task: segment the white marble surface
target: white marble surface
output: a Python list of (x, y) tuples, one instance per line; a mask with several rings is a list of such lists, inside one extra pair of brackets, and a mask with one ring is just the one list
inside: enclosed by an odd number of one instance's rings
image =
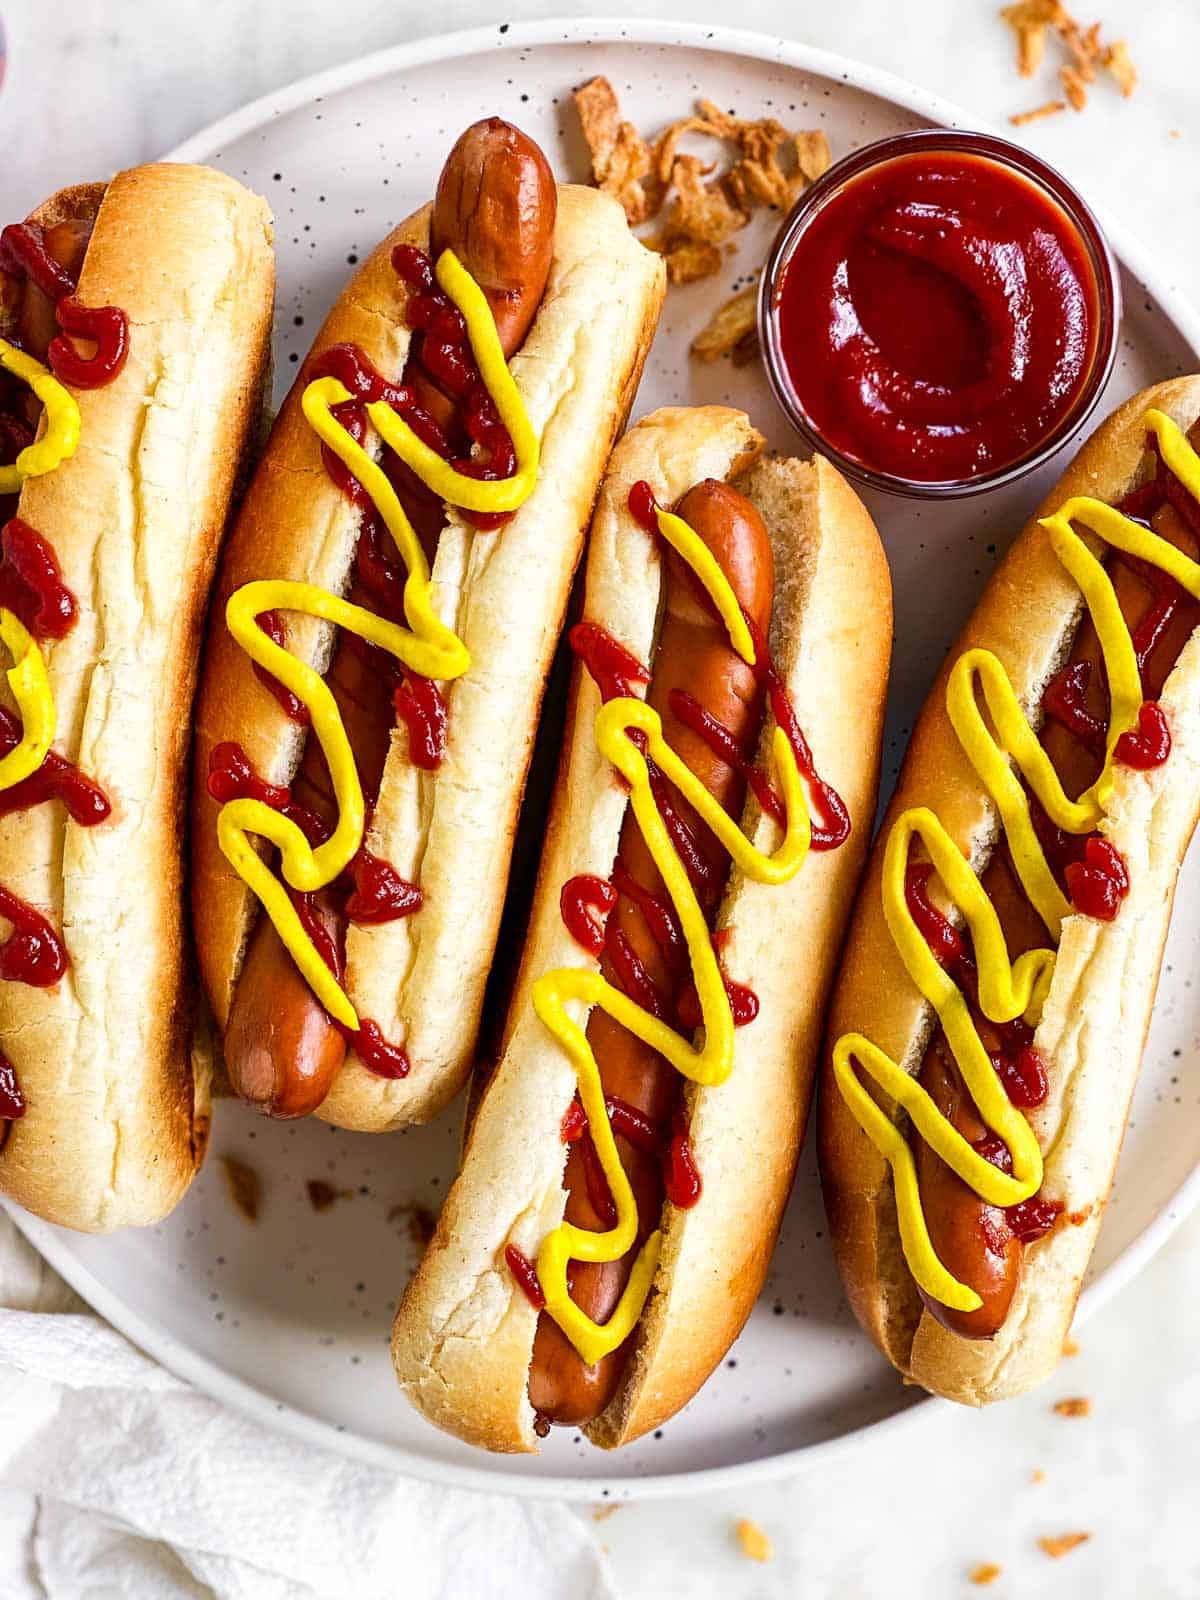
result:
[[(980, 1417), (934, 1407), (907, 1432), (784, 1484), (686, 1502), (626, 1507), (595, 1526), (611, 1557), (616, 1590), (631, 1600), (705, 1595), (812, 1600), (902, 1600), (973, 1594), (1190, 1600), (1200, 1593), (1200, 1541), (1192, 1502), (1200, 1474), (1200, 1395), (1195, 1326), (1200, 1307), (1200, 1218), (1194, 1219), (1150, 1268), (1100, 1315), (1048, 1391)], [(300, 75), (421, 34), (493, 22), (498, 14), (482, 0), (444, 0), (438, 8), (397, 0), (78, 0), (64, 7), (33, 0), (0, 0), (10, 53), (0, 104), (0, 214), (17, 214), (55, 187), (157, 154), (221, 114)], [(1157, 249), (1174, 277), (1200, 298), (1200, 189), (1194, 177), (1200, 122), (1194, 66), (1200, 58), (1200, 8), (1191, 0), (1104, 0), (1108, 33), (1126, 36), (1145, 81), (1129, 104), (1104, 89), (1086, 116), (1061, 116), (1024, 131), (1030, 143)], [(929, 0), (916, 7), (862, 0), (833, 7), (808, 0), (742, 0), (735, 18), (720, 0), (656, 0), (660, 16), (727, 22), (802, 39), (884, 65), (995, 120), (1048, 96), (1011, 72), (1012, 41), (989, 0)], [(775, 1540), (775, 1560), (760, 1567), (739, 1554), (732, 1529), (738, 1516), (753, 1516)], [(1093, 1533), (1091, 1543), (1056, 1563), (1038, 1551), (1036, 1538), (1079, 1529)], [(505, 16), (584, 15), (594, 6), (506, 0)], [(1092, 1416), (1072, 1421), (1053, 1414), (1053, 1401), (1074, 1394), (1092, 1398)], [(1005, 1568), (994, 1587), (975, 1591), (966, 1574), (985, 1560)], [(604, 14), (643, 15), (646, 7), (608, 0)]]

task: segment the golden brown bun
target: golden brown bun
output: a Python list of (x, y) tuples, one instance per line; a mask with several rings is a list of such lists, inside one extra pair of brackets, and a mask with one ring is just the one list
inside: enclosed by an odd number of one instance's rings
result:
[[(424, 892), (420, 911), (391, 924), (348, 928), (346, 985), (353, 1003), (410, 1056), (410, 1076), (386, 1082), (349, 1056), (318, 1114), (343, 1127), (381, 1132), (430, 1117), (458, 1091), (469, 1068), (507, 884), (510, 851), (545, 683), (604, 463), (631, 404), (656, 324), (664, 287), (663, 263), (632, 237), (617, 204), (594, 190), (560, 185), (553, 263), (540, 309), (511, 370), (542, 441), (541, 468), (534, 493), (499, 532), (477, 535), (452, 514), (440, 538), (433, 573), (437, 609), (468, 646), (472, 669), (445, 689), (450, 716), (447, 756), (437, 773), (423, 772), (408, 759), (404, 727), (395, 729), (367, 844)], [(289, 784), (303, 752), (304, 735), (259, 683), (224, 625), (224, 600), (251, 578), (295, 578), (342, 594), (351, 578), (360, 518), (323, 469), (318, 440), (300, 411), (303, 375), (286, 401), (227, 548), (212, 612), (198, 716), (194, 801), (194, 922), (203, 978), (219, 1024), (226, 1022), (258, 904), (222, 857), (216, 838), (217, 807), (206, 788), (209, 752), (220, 740), (237, 739), (262, 777)], [(396, 243), (428, 244), (428, 206), (401, 225), (368, 259), (331, 312), (313, 348), (353, 340), (385, 374), (402, 371), (411, 334), (402, 317), (404, 291), (389, 261)], [(289, 649), (323, 672), (332, 654), (332, 631), (308, 617), (289, 617)]]
[[(661, 587), (658, 558), (626, 508), (631, 485), (646, 478), (661, 503), (672, 504), (702, 478), (734, 479), (762, 513), (772, 539), (778, 583), (771, 644), (822, 773), (837, 787), (853, 816), (852, 840), (835, 852), (811, 854), (793, 882), (772, 890), (732, 873), (717, 923), (731, 927), (728, 961), (761, 998), (759, 1017), (736, 1035), (734, 1069), (726, 1085), (694, 1095), (691, 1135), (705, 1184), (701, 1201), (691, 1212), (665, 1207), (663, 1257), (626, 1378), (608, 1411), (587, 1431), (598, 1444), (613, 1446), (651, 1429), (690, 1399), (738, 1333), (760, 1289), (790, 1184), (808, 1105), (825, 998), (873, 816), (891, 634), (891, 588), (882, 549), (864, 507), (828, 462), (758, 461), (763, 441), (741, 412), (715, 407), (658, 410), (631, 430), (614, 451), (597, 509), (589, 549), (585, 611), (641, 660), (653, 662)], [(592, 730), (600, 699), (590, 676), (576, 671), (568, 728), (527, 941), (499, 1064), (485, 1091), (434, 1239), (400, 1306), (392, 1339), (397, 1374), (412, 1400), (433, 1423), (492, 1450), (536, 1449), (527, 1383), (537, 1316), (502, 1260), (510, 1240), (531, 1256), (564, 1213), (562, 1120), (576, 1087), (568, 1059), (531, 1010), (529, 987), (546, 970), (589, 963), (560, 920), (561, 883), (576, 873), (611, 873), (628, 794), (596, 747)], [(759, 847), (771, 848), (778, 832), (751, 802), (743, 823)]]
[[(900, 1248), (890, 1170), (848, 1111), (825, 1060), (819, 1109), (819, 1141), (824, 1190), (834, 1248), (851, 1303), (865, 1330), (903, 1374), (939, 1394), (975, 1405), (1020, 1392), (1045, 1379), (1058, 1360), (1111, 1185), (1154, 997), (1176, 874), (1194, 827), (1200, 796), (1200, 642), (1192, 638), (1159, 697), (1172, 724), (1172, 752), (1164, 766), (1142, 774), (1119, 764), (1102, 831), (1128, 859), (1132, 890), (1111, 924), (1075, 915), (1066, 920), (1046, 1009), (1034, 1042), (1049, 1067), (1050, 1098), (1032, 1119), (1046, 1155), (1045, 1188), (1079, 1223), (1064, 1223), (1026, 1250), (1021, 1279), (1005, 1324), (992, 1341), (968, 1341), (946, 1331), (924, 1310)], [(1093, 434), (1001, 563), (946, 662), (921, 713), (857, 901), (831, 1008), (829, 1042), (849, 1031), (861, 1031), (909, 1071), (918, 1070), (933, 1028), (933, 1012), (908, 977), (884, 920), (880, 884), (885, 835), (901, 810), (925, 804), (935, 810), (960, 849), (982, 874), (999, 837), (996, 811), (958, 743), (945, 708), (946, 683), (952, 663), (970, 646), (991, 648), (1004, 663), (1022, 706), (1037, 726), (1043, 688), (1069, 653), (1082, 612), (1081, 595), (1058, 561), (1038, 520), (1077, 494), (1116, 504), (1149, 470), (1143, 419), (1148, 407), (1159, 407), (1186, 431), (1200, 413), (1200, 376), (1158, 384), (1129, 400)]]
[[(131, 325), (129, 362), (110, 386), (77, 394), (83, 426), (77, 455), (51, 475), (26, 481), (19, 513), (52, 543), (79, 608), (79, 622), (65, 640), (44, 647), (58, 717), (54, 747), (99, 783), (113, 804), (113, 816), (95, 828), (81, 828), (54, 802), (0, 820), (0, 881), (44, 913), (64, 937), (71, 968), (55, 990), (0, 984), (0, 1045), (15, 1067), (29, 1106), (0, 1157), (2, 1192), (48, 1220), (91, 1232), (153, 1222), (172, 1210), (193, 1176), (208, 1131), (208, 1080), (191, 1062), (192, 1000), (185, 972), (182, 901), (186, 771), (199, 634), (231, 489), (259, 402), (270, 331), (274, 273), (267, 205), (228, 176), (201, 167), (153, 165), (118, 174), (103, 192), (78, 289), (84, 304), (122, 307)], [(97, 192), (92, 187), (55, 197), (34, 220), (91, 214)]]

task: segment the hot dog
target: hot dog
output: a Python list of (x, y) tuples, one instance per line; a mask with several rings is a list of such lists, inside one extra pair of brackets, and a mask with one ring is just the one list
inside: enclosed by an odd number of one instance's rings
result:
[[(647, 700), (661, 715), (665, 740), (728, 813), (742, 812), (746, 780), (674, 712), (671, 696), (687, 691), (729, 732), (747, 763), (753, 758), (761, 723), (763, 692), (753, 670), (732, 650), (719, 620), (698, 599), (686, 565), (672, 551), (666, 562), (664, 613)], [(708, 478), (687, 492), (676, 509), (718, 561), (740, 605), (765, 637), (769, 628), (774, 588), (771, 538), (753, 505), (726, 483)], [(611, 1399), (622, 1368), (619, 1351), (591, 1367), (584, 1365), (556, 1322), (545, 1316), (540, 1321), (529, 1378), (530, 1400), (539, 1416), (564, 1425), (591, 1422)], [(602, 1011), (594, 1011), (588, 1028), (607, 1095), (640, 1112), (661, 1137), (669, 1132), (681, 1080), (667, 1062)], [(676, 1016), (683, 978), (680, 962), (668, 959), (635, 899), (619, 896), (610, 917), (608, 945), (623, 937), (669, 1016)], [(575, 1264), (573, 1298), (598, 1323), (608, 1322), (624, 1290), (633, 1254), (606, 1265)], [(662, 1160), (626, 1137), (617, 1145), (638, 1201), (640, 1246), (662, 1211)], [(617, 858), (623, 873), (664, 904), (668, 893), (633, 815), (624, 822)], [(596, 1230), (606, 1224), (589, 1195), (583, 1138), (572, 1143), (565, 1176), (568, 1221)], [(685, 800), (679, 801), (679, 817), (696, 838), (714, 884), (726, 865), (721, 847)], [(606, 953), (600, 970), (610, 982), (619, 983), (623, 974)]]
[(1046, 1378), (1057, 1362), (1112, 1182), (1165, 942), (1175, 875), (1196, 822), (1194, 693), (1200, 614), (1200, 379), (1184, 377), (1138, 394), (1098, 429), (998, 569), (923, 710), (857, 906), (831, 1011), (831, 1051), (822, 1090), (821, 1161), (834, 1245), (853, 1305), (865, 1328), (903, 1373), (943, 1396), (978, 1404), (1019, 1392)]
[(69, 188), (0, 233), (0, 627), (11, 663), (0, 697), (0, 1191), (58, 1224), (96, 1232), (159, 1220), (179, 1200), (199, 1165), (207, 1138), (211, 1062), (195, 1030), (182, 915), (185, 776), (202, 617), (235, 478), (262, 403), (274, 285), (269, 212), (263, 202), (227, 176), (201, 167), (158, 165), (120, 173), (110, 183)]
[[(496, 1066), (476, 1102), (462, 1165), (425, 1258), (402, 1299), (393, 1333), (393, 1361), (408, 1396), (435, 1424), (492, 1450), (529, 1451), (553, 1423), (581, 1426), (595, 1443), (613, 1447), (661, 1424), (699, 1388), (739, 1331), (761, 1286), (800, 1144), (823, 1004), (874, 801), (892, 614), (886, 563), (866, 510), (828, 463), (761, 460), (762, 440), (739, 411), (706, 407), (657, 411), (633, 428), (613, 453), (592, 529), (570, 717), (525, 948)], [(801, 977), (780, 954), (802, 944), (807, 956)], [(851, 646), (866, 607), (872, 627)]]
[[(219, 581), (200, 698), (195, 800), (193, 912), (199, 958), (233, 1086), (249, 1104), (280, 1117), (317, 1114), (348, 1128), (381, 1131), (431, 1116), (460, 1086), (471, 1058), (507, 880), (509, 854), (545, 678), (603, 464), (635, 391), (664, 290), (661, 264), (631, 237), (618, 209), (591, 191), (556, 186), (541, 150), (512, 125), (491, 117), (466, 130), (446, 159), (434, 200), (385, 239), (336, 303), (281, 414), (230, 540)], [(274, 811), (305, 865), (267, 854), (262, 878), (263, 828), (230, 823), (255, 799)], [(282, 594), (239, 640), (228, 612), (245, 594)], [(303, 695), (270, 682), (302, 662)], [(332, 694), (332, 734), (319, 707)], [(496, 347), (487, 371), (480, 339)], [(273, 649), (280, 668), (258, 672)]]

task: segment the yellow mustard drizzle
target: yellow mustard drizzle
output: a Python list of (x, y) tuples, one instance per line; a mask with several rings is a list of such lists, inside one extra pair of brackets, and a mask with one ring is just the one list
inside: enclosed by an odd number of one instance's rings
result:
[[(22, 720), (22, 739), (0, 762), (0, 791), (12, 787), (37, 771), (44, 762), (55, 733), (56, 713), (42, 652), (36, 641), (12, 611), (0, 606), (0, 638), (14, 662), (5, 674)], [(41, 437), (23, 449), (11, 465), (0, 467), (0, 494), (18, 494), (26, 478), (48, 474), (76, 452), (80, 435), (80, 413), (75, 399), (45, 366), (7, 341), (0, 339), (0, 365), (27, 384), (44, 406), (45, 427)]]
[(45, 475), (75, 454), (79, 441), (81, 423), (77, 401), (43, 364), (5, 340), (0, 339), (0, 366), (28, 385), (44, 407), (45, 427), (42, 436), (21, 450), (13, 464), (0, 467), (0, 495), (18, 494), (26, 478)]
[[(688, 951), (702, 1015), (703, 1045), (698, 1049), (594, 971), (568, 967), (543, 974), (532, 986), (533, 1010), (562, 1046), (574, 1068), (590, 1134), (616, 1209), (616, 1224), (608, 1231), (592, 1231), (563, 1221), (544, 1238), (537, 1254), (537, 1272), (547, 1310), (588, 1366), (617, 1348), (635, 1327), (651, 1288), (661, 1246), (661, 1233), (656, 1229), (643, 1244), (617, 1307), (606, 1324), (595, 1323), (571, 1298), (566, 1279), (569, 1261), (609, 1262), (619, 1260), (634, 1246), (638, 1222), (637, 1204), (616, 1148), (597, 1063), (584, 1028), (567, 1009), (599, 1007), (694, 1083), (708, 1086), (722, 1083), (732, 1070), (734, 1031), (732, 1012), (703, 912), (653, 797), (646, 755), (694, 808), (747, 877), (770, 884), (785, 883), (800, 870), (811, 842), (809, 813), (794, 755), (783, 729), (775, 728), (771, 754), (787, 816), (783, 840), (771, 856), (761, 853), (664, 740), (659, 715), (641, 699), (620, 696), (602, 705), (595, 722), (596, 745), (629, 785), (632, 811), (678, 916)], [(731, 586), (705, 544), (681, 518), (659, 510), (659, 530), (699, 576), (726, 622), (734, 648), (751, 665), (755, 649)], [(637, 729), (645, 738), (646, 756), (628, 735)]]
[[(970, 929), (978, 970), (980, 1010), (993, 1022), (1038, 1022), (1053, 973), (1054, 950), (1032, 950), (1010, 964), (999, 919), (976, 874), (932, 810), (915, 807), (896, 818), (885, 848), (882, 895), (887, 926), (909, 975), (935, 1011), (983, 1123), (1003, 1140), (1013, 1161), (1011, 1177), (984, 1159), (944, 1116), (919, 1081), (862, 1034), (844, 1034), (832, 1051), (835, 1080), (851, 1113), (891, 1168), (902, 1244), (913, 1279), (930, 1297), (954, 1310), (973, 1312), (982, 1304), (979, 1294), (949, 1274), (935, 1252), (923, 1214), (912, 1148), (896, 1118), (903, 1109), (922, 1138), (983, 1201), (999, 1206), (1015, 1205), (1037, 1193), (1044, 1177), (1041, 1152), (1029, 1121), (1011, 1104), (975, 1028), (966, 999), (936, 958), (908, 910), (905, 885), (911, 839), (919, 837), (951, 902), (959, 907)], [(1143, 698), (1132, 637), (1106, 569), (1072, 525), (1080, 524), (1105, 544), (1162, 569), (1200, 602), (1200, 566), (1168, 542), (1098, 499), (1075, 496), (1042, 522), (1060, 562), (1078, 585), (1097, 632), (1110, 688), (1111, 710), (1103, 769), (1093, 784), (1073, 802), (1067, 797), (1049, 757), (1033, 732), (1001, 661), (990, 651), (972, 648), (955, 662), (947, 686), (947, 709), (959, 742), (998, 810), (1019, 879), (1056, 945), (1068, 906), (1037, 840), (1020, 772), (1054, 824), (1075, 835), (1095, 830), (1114, 786), (1114, 751), (1121, 734), (1136, 725)], [(1200, 501), (1200, 460), (1175, 422), (1152, 408), (1144, 418), (1169, 471)], [(863, 1086), (858, 1066), (895, 1105), (888, 1113)], [(989, 730), (975, 697), (980, 685), (996, 736)]]
[[(339, 813), (333, 835), (314, 849), (296, 822), (259, 800), (244, 798), (225, 803), (218, 816), (218, 843), (230, 864), (259, 900), (303, 976), (330, 1015), (348, 1029), (358, 1031), (357, 1011), (311, 940), (283, 885), (309, 892), (329, 885), (348, 865), (361, 845), (365, 826), (365, 804), (354, 755), (333, 696), (321, 676), (266, 636), (255, 619), (265, 611), (298, 611), (339, 626), (388, 652), (417, 675), (444, 682), (464, 675), (471, 663), (465, 644), (435, 613), (429, 561), (385, 471), (333, 416), (333, 408), (353, 397), (335, 377), (311, 381), (301, 395), (302, 412), (313, 430), (361, 484), (389, 532), (407, 571), (403, 595), (405, 628), (309, 583), (270, 579), (251, 582), (232, 594), (226, 608), (226, 624), (241, 648), (306, 706), (329, 770)], [(519, 470), (513, 478), (483, 482), (455, 472), (417, 437), (406, 422), (381, 401), (365, 408), (376, 431), (437, 495), (474, 511), (511, 511), (527, 498), (536, 481), (540, 444), (507, 366), (486, 297), (450, 251), (443, 252), (436, 267), (438, 281), (462, 313), (480, 373), (513, 440)], [(280, 849), (280, 876), (274, 875), (248, 836), (264, 837)]]
[(20, 742), (0, 760), (0, 790), (8, 789), (30, 776), (40, 768), (50, 748), (55, 733), (56, 711), (47, 676), (45, 662), (37, 643), (14, 613), (0, 606), (0, 637), (13, 659), (13, 665), (5, 673), (22, 722), (22, 736)]

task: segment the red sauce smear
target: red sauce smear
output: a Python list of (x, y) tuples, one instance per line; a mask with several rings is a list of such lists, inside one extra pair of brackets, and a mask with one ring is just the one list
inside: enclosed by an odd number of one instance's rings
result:
[(922, 483), (968, 481), (1017, 461), (1037, 447), (1067, 416), (1089, 377), (1099, 336), (1098, 286), (1079, 230), (1041, 188), (998, 161), (982, 155), (941, 151), (900, 155), (848, 179), (816, 212), (797, 238), (780, 283), (774, 307), (783, 362), (804, 413), (830, 445), (864, 466)]
[[(20, 223), (7, 225), (0, 233), (0, 271), (32, 281), (56, 305), (56, 318), (63, 333), (51, 341), (47, 353), (47, 363), (60, 382), (82, 389), (101, 388), (114, 380), (125, 366), (129, 351), (129, 325), (126, 313), (115, 307), (86, 308), (75, 299), (76, 281), (46, 248), (43, 229), (35, 224)], [(92, 357), (81, 356), (67, 335), (93, 342), (96, 348)]]
[(0, 604), (13, 612), (35, 638), (62, 640), (77, 623), (78, 609), (74, 595), (63, 581), (60, 567), (52, 544), (20, 517), (12, 517), (0, 530)]
[(545, 1309), (545, 1297), (540, 1284), (534, 1264), (514, 1245), (510, 1243), (505, 1248), (505, 1261), (514, 1278), (534, 1309), (539, 1312)]
[(12, 924), (12, 932), (0, 945), (0, 979), (19, 982), (38, 988), (50, 987), (60, 981), (69, 966), (65, 948), (49, 922), (37, 910), (0, 885), (0, 918)]

